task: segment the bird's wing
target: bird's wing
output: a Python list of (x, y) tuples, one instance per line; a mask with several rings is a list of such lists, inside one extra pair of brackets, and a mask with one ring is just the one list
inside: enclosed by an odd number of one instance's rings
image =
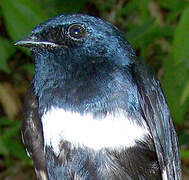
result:
[(32, 158), (36, 170), (36, 174), (37, 174), (39, 179), (42, 180), (48, 180), (45, 163), (44, 145), (43, 138), (43, 134), (41, 122), (38, 113), (38, 102), (36, 97), (33, 92), (33, 87), (31, 84), (31, 86), (28, 90), (25, 98), (24, 111), (24, 119), (21, 130), (22, 138), (24, 144), (29, 156)]
[(144, 118), (146, 121), (152, 136), (155, 146), (155, 148), (159, 163), (162, 174), (162, 180), (181, 180), (181, 166), (179, 153), (178, 146), (178, 141), (174, 126), (171, 118), (169, 109), (163, 93), (159, 82), (146, 66), (142, 64), (135, 63), (134, 74), (137, 84), (139, 92), (138, 96), (139, 96), (140, 105), (142, 109)]

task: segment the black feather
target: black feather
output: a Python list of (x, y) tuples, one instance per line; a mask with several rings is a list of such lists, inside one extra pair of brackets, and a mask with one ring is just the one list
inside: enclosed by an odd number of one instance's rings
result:
[[(32, 52), (35, 65), (35, 73), (32, 87), (29, 91), (26, 97), (25, 112), (25, 118), (22, 128), (23, 139), (26, 147), (33, 160), (37, 171), (42, 171), (49, 176), (49, 180), (57, 180), (61, 179), (70, 180), (159, 180), (181, 180), (181, 167), (179, 154), (177, 137), (166, 101), (159, 82), (146, 66), (137, 60), (134, 51), (121, 32), (113, 25), (99, 18), (78, 14), (61, 15), (47, 21), (36, 27), (32, 32), (28, 38), (17, 43), (19, 45), (29, 47)], [(76, 146), (65, 139), (61, 139), (58, 146), (60, 153), (56, 154), (51, 144), (44, 144), (45, 135), (41, 119), (45, 113), (49, 111), (52, 107), (79, 114), (83, 116), (88, 113), (93, 115), (94, 119), (99, 121), (109, 114), (113, 114), (119, 109), (128, 116), (125, 120), (130, 120), (142, 129), (147, 127), (148, 134), (142, 139), (135, 140), (135, 144), (130, 147), (121, 146), (120, 148), (105, 147), (97, 151), (89, 148), (84, 145)], [(73, 38), (68, 31), (73, 24), (80, 24), (77, 26), (82, 26), (82, 36), (77, 36), (78, 30)], [(76, 37), (83, 37), (80, 39), (73, 39)]]

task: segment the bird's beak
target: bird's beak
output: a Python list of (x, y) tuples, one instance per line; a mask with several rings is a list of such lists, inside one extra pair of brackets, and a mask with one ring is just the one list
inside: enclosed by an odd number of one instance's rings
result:
[(38, 40), (34, 37), (30, 36), (32, 37), (28, 37), (18, 41), (13, 45), (25, 47), (31, 48), (29, 47), (52, 47), (56, 48), (54, 47), (59, 47), (59, 45), (55, 43), (47, 41)]

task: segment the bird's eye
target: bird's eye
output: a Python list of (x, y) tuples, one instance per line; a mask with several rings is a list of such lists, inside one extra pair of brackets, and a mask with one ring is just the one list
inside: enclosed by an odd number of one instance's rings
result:
[(69, 26), (68, 30), (68, 34), (72, 39), (76, 40), (80, 40), (84, 38), (86, 34), (86, 31), (84, 26), (80, 24), (73, 24)]

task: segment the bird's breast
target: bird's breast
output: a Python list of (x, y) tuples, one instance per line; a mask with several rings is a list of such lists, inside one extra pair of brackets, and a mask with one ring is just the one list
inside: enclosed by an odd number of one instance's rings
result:
[(128, 118), (126, 114), (123, 110), (117, 110), (116, 112), (108, 113), (105, 116), (96, 118), (91, 114), (89, 113), (82, 115), (81, 114), (68, 111), (63, 110), (65, 109), (56, 108), (52, 107), (50, 110), (45, 113), (42, 117), (42, 121), (44, 136), (45, 146), (51, 146), (57, 156), (60, 152), (59, 146), (61, 141), (67, 141), (76, 146), (82, 146), (90, 148), (94, 150), (99, 150), (103, 148), (109, 148), (130, 147), (135, 146), (135, 141), (143, 141), (145, 137), (149, 134), (148, 130), (145, 125), (141, 127), (132, 120), (132, 118)]

